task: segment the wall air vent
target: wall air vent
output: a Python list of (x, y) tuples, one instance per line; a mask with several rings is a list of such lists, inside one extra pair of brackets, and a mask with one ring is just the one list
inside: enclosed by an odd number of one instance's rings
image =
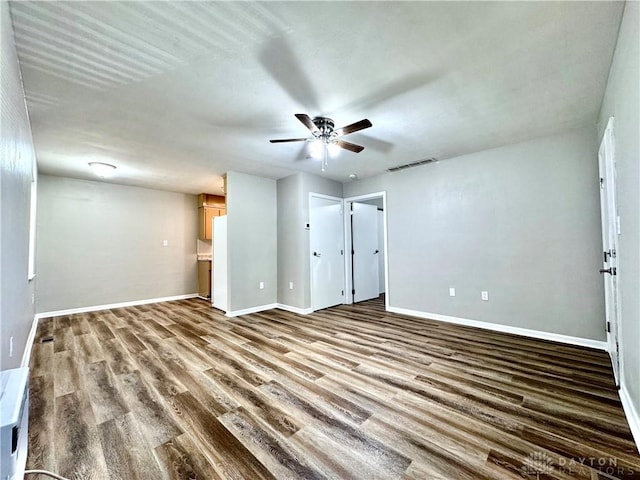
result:
[(410, 163), (394, 167), (387, 169), (388, 172), (394, 172), (402, 170), (409, 168), (415, 167), (426, 164), (434, 162), (438, 162), (436, 158), (432, 157), (432, 158), (425, 159)]

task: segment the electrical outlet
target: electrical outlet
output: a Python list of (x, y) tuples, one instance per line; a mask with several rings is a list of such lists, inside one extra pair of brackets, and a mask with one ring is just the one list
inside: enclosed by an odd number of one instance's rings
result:
[(293, 290), (294, 286), (293, 288), (293, 282), (289, 282), (289, 289), (292, 290)]
[(481, 298), (483, 301), (487, 301), (489, 300), (489, 296), (487, 291), (482, 291), (481, 294)]
[(264, 289), (264, 284), (265, 286), (264, 282), (259, 282), (259, 287), (260, 289)]
[(456, 295), (455, 289), (454, 287), (450, 287), (449, 290), (449, 296), (451, 297), (455, 297)]
[(9, 340), (9, 357), (11, 357), (13, 356), (14, 344), (14, 338), (12, 335)]
[(169, 240), (163, 240), (162, 245), (164, 246), (162, 247), (167, 247), (169, 242), (167, 241)]

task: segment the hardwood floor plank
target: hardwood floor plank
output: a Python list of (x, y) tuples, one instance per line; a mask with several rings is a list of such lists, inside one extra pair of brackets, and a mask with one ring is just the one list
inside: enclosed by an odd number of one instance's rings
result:
[(34, 343), (32, 350), (30, 362), (30, 375), (35, 377), (44, 375), (48, 375), (52, 373), (51, 368), (54, 358), (54, 351), (55, 353), (54, 343), (51, 342), (47, 343)]
[(84, 369), (85, 387), (95, 419), (98, 424), (125, 414), (130, 410), (117, 387), (115, 377), (108, 367), (105, 361), (101, 361), (85, 365)]
[(56, 397), (77, 391), (82, 388), (81, 381), (81, 374), (79, 371), (79, 365), (74, 358), (75, 352), (66, 350), (53, 354), (53, 375), (55, 380), (54, 395)]
[(115, 337), (110, 327), (102, 320), (95, 320), (90, 323), (90, 325), (94, 332), (97, 340), (101, 343), (114, 339)]
[(34, 338), (34, 344), (37, 344), (41, 343), (42, 339), (46, 337), (53, 336), (55, 331), (55, 322), (53, 318), (49, 317), (39, 319), (35, 337)]
[(166, 409), (163, 404), (155, 399), (152, 387), (147, 384), (139, 371), (130, 372), (118, 376), (120, 390), (148, 444), (154, 448), (159, 445), (167, 442), (183, 433), (181, 429), (171, 416), (171, 412)]
[(100, 439), (110, 480), (135, 480), (156, 479), (160, 480), (169, 478), (167, 472), (161, 470), (151, 449), (149, 449), (131, 414), (124, 415), (104, 422), (97, 426)]
[(276, 434), (272, 434), (261, 427), (244, 408), (240, 407), (235, 411), (227, 413), (220, 418), (221, 423), (227, 427), (252, 453), (277, 478), (302, 478), (310, 480), (322, 480), (327, 478), (321, 471), (319, 466), (310, 464), (303, 451), (299, 451), (291, 446), (287, 441), (277, 439)]
[(424, 457), (429, 458), (429, 463), (432, 469), (445, 475), (461, 480), (492, 480), (495, 476), (484, 465), (486, 454), (480, 459), (467, 453), (463, 446), (457, 445), (437, 443), (440, 438), (432, 436), (429, 438), (418, 434), (414, 431), (403, 430), (392, 423), (378, 418), (371, 418), (365, 424), (364, 430), (381, 441), (391, 445), (408, 458), (417, 458)]
[(108, 480), (109, 476), (89, 400), (81, 391), (55, 398), (55, 425), (56, 435), (55, 444), (56, 470), (60, 475), (72, 479)]
[(105, 359), (111, 370), (115, 375), (129, 373), (135, 371), (138, 367), (133, 357), (118, 338), (114, 338), (103, 343), (103, 351)]
[(214, 468), (191, 438), (185, 433), (155, 448), (160, 463), (169, 476), (170, 480), (223, 480), (223, 478)]
[(29, 442), (27, 464), (27, 469), (41, 469), (56, 470), (55, 453), (56, 432), (55, 427), (55, 417), (50, 413), (54, 411), (54, 382), (52, 373), (35, 377), (31, 375), (29, 384), (30, 392), (29, 419)]
[(327, 414), (327, 413), (276, 382), (272, 382), (267, 385), (263, 385), (260, 389), (266, 392), (283, 404), (295, 409), (307, 417), (309, 423), (321, 431), (326, 436), (344, 445), (351, 450), (367, 458), (379, 468), (394, 475), (402, 473), (412, 461), (396, 451), (390, 446), (384, 444), (367, 435), (359, 429), (348, 423)]
[(87, 363), (92, 363), (105, 360), (105, 356), (100, 343), (93, 334), (82, 334), (75, 337), (76, 345), (77, 346), (74, 352)]
[(275, 478), (246, 448), (241, 442), (226, 429), (212, 413), (201, 406), (200, 402), (188, 392), (176, 395), (182, 418), (192, 427), (194, 433), (205, 447), (205, 453), (213, 463), (217, 469), (221, 471), (225, 477), (232, 478), (269, 479)]
[(66, 328), (56, 328), (54, 331), (55, 340), (53, 346), (54, 344), (54, 352), (59, 352), (67, 350), (74, 350), (76, 344), (71, 326)]
[(227, 371), (223, 368), (210, 369), (205, 373), (225, 388), (230, 397), (235, 398), (239, 405), (243, 406), (248, 410), (254, 412), (255, 415), (263, 419), (275, 429), (285, 436), (289, 436), (293, 434), (301, 428), (301, 424), (296, 418), (277, 406), (272, 404), (261, 391), (252, 389), (250, 384), (245, 382), (232, 373)]

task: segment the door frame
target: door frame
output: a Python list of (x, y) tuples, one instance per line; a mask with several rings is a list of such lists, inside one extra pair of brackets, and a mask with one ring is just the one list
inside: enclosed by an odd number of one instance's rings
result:
[[(389, 311), (389, 301), (390, 297), (389, 280), (388, 233), (387, 225), (388, 219), (386, 190), (374, 193), (350, 197), (344, 199), (344, 212), (350, 212), (351, 203), (366, 200), (370, 200), (378, 198), (382, 198), (383, 202), (383, 233), (384, 245), (382, 246), (384, 255), (385, 300), (385, 310)], [(351, 263), (351, 256), (344, 254), (345, 266), (345, 292), (351, 292), (353, 288), (351, 272), (352, 268)], [(345, 253), (350, 251), (352, 243), (350, 223), (350, 215), (344, 214), (344, 227)], [(352, 295), (345, 295), (345, 304), (353, 304)]]
[[(615, 155), (614, 117), (609, 117), (598, 148), (598, 162), (600, 182), (601, 218), (603, 245), (604, 251), (604, 238), (609, 236), (609, 228), (614, 228), (614, 244), (608, 247), (615, 249), (615, 262), (609, 262), (609, 267), (613, 263), (615, 267), (619, 267), (619, 244), (618, 237), (620, 233), (620, 229), (617, 200), (617, 185)], [(615, 318), (610, 318), (611, 311), (607, 303), (612, 297), (608, 293), (608, 278), (603, 278), (603, 284), (605, 296), (605, 325), (607, 340), (607, 347), (611, 360), (616, 384), (619, 385), (624, 372), (623, 357), (623, 345), (619, 340), (621, 336), (620, 291), (620, 279), (619, 268), (616, 269), (616, 287), (612, 300), (615, 304)], [(607, 329), (607, 321), (614, 325), (612, 329), (615, 335)], [(602, 194), (603, 182), (608, 187), (606, 196)], [(605, 213), (604, 208), (608, 210), (607, 217), (609, 224), (605, 226)], [(610, 210), (614, 210), (614, 219), (609, 218)], [(616, 348), (616, 342), (618, 347), (615, 353), (615, 361), (613, 353)], [(607, 194), (611, 191), (611, 197)]]
[[(310, 227), (311, 205), (312, 198), (316, 198), (339, 202), (343, 218), (345, 217), (344, 212), (345, 212), (344, 203), (342, 198), (313, 192), (309, 192), (308, 196), (307, 213), (308, 222), (307, 225), (307, 229), (309, 233), (307, 245), (308, 250), (309, 280), (309, 305), (311, 312), (316, 311), (313, 306), (314, 304), (313, 300), (314, 294), (313, 269), (313, 258), (311, 244), (311, 235), (312, 235)], [(346, 295), (346, 287), (343, 281), (345, 295), (343, 295), (343, 304), (345, 303)], [(342, 235), (344, 240), (345, 236), (344, 225), (344, 221)], [(346, 258), (345, 252), (343, 249), (343, 258)]]

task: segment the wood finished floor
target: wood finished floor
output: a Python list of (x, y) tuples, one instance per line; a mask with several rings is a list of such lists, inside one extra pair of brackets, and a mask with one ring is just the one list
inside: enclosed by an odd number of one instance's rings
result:
[[(28, 468), (46, 468), (72, 479), (358, 479), (453, 479), (575, 478), (586, 479), (640, 478), (640, 461), (613, 382), (609, 360), (603, 352), (386, 313), (381, 298), (354, 306), (340, 306), (306, 316), (276, 310), (228, 319), (203, 301), (194, 299), (73, 315), (40, 320), (31, 360), (31, 397)], [(47, 336), (54, 336), (54, 342), (40, 343)]]

